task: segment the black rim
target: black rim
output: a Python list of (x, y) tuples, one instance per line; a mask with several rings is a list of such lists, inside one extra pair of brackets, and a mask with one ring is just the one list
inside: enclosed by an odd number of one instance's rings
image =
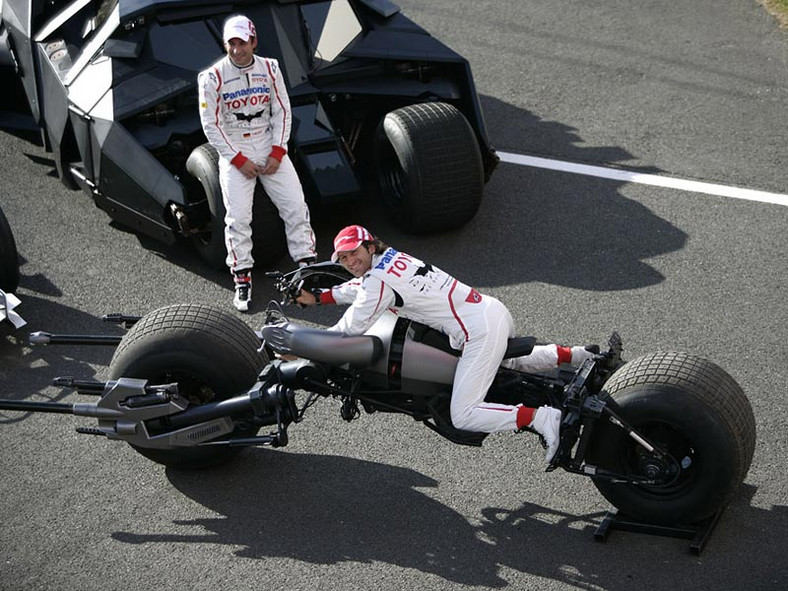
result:
[(193, 235), (194, 240), (199, 246), (206, 247), (210, 245), (213, 237), (213, 233), (209, 228), (208, 230), (202, 231)]
[(379, 173), (379, 181), (383, 198), (386, 203), (393, 208), (401, 207), (404, 204), (406, 192), (405, 186), (406, 182), (405, 173), (401, 165), (398, 156), (390, 143), (384, 136), (380, 140)]
[(179, 395), (184, 398), (191, 404), (203, 404), (214, 401), (216, 397), (214, 390), (208, 384), (205, 380), (192, 374), (185, 372), (166, 372), (150, 383), (177, 383)]
[[(153, 378), (148, 378), (149, 383), (154, 384), (168, 384), (177, 383), (178, 390), (178, 394), (192, 405), (198, 406), (211, 402), (216, 401), (216, 395), (214, 389), (210, 387), (204, 379), (186, 371), (167, 371), (157, 375)], [(165, 422), (159, 425), (155, 423), (147, 425), (152, 433), (157, 433), (162, 430), (166, 431), (168, 428)]]
[(620, 460), (626, 474), (660, 480), (664, 484), (654, 485), (638, 485), (638, 490), (642, 490), (644, 495), (659, 498), (679, 496), (694, 485), (698, 475), (700, 459), (690, 439), (673, 425), (658, 421), (652, 421), (636, 427), (637, 431), (648, 440), (661, 447), (668, 454), (664, 456), (650, 452), (630, 438), (626, 437), (627, 442), (623, 447)]

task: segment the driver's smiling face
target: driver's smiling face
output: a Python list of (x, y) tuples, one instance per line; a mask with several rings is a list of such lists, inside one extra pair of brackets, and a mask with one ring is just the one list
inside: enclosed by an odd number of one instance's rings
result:
[(361, 277), (371, 269), (373, 246), (363, 244), (351, 251), (343, 251), (337, 254), (337, 261), (355, 277)]
[(246, 67), (252, 63), (255, 49), (257, 45), (256, 37), (252, 37), (247, 41), (234, 37), (225, 43), (225, 48), (230, 58), (235, 65), (239, 67)]

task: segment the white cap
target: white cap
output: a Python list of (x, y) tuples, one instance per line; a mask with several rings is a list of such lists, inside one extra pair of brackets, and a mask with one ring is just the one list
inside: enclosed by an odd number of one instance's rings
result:
[(254, 25), (250, 19), (242, 15), (237, 15), (229, 18), (225, 21), (223, 32), (223, 40), (225, 43), (234, 38), (239, 38), (244, 41), (249, 41), (250, 37), (256, 37), (256, 30)]

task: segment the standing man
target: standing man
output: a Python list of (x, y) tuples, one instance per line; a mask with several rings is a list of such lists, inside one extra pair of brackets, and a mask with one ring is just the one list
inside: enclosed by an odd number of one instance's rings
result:
[(246, 16), (236, 15), (227, 19), (223, 28), (223, 40), (227, 55), (202, 72), (198, 79), (201, 123), (206, 137), (219, 154), (219, 175), (225, 209), (225, 241), (227, 249), (227, 264), (233, 276), (235, 285), (234, 306), (241, 311), (248, 311), (251, 300), (253, 259), (252, 254), (252, 218), (254, 189), (258, 178), (276, 207), (285, 225), (289, 254), (301, 267), (316, 260), (315, 240), (302, 188), (293, 165), (287, 154), (287, 143), (290, 135), (292, 119), (288, 94), (277, 60), (256, 56), (257, 38), (255, 26)]
[(598, 347), (566, 347), (553, 344), (536, 346), (529, 355), (503, 361), (508, 341), (515, 333), (513, 320), (507, 308), (496, 298), (481, 293), (434, 266), (384, 244), (361, 225), (352, 225), (341, 230), (335, 238), (332, 261), (340, 263), (355, 278), (330, 289), (313, 292), (302, 290), (296, 299), (301, 305), (350, 304), (344, 315), (330, 330), (352, 335), (364, 334), (386, 310), (392, 310), (400, 316), (429, 326), (446, 334), (454, 348), (462, 351), (455, 373), (450, 408), (451, 423), (458, 429), (488, 433), (517, 430), (528, 427), (542, 435), (547, 446), (546, 461), (550, 463), (559, 446), (561, 411), (547, 405), (536, 408), (489, 403), (484, 399), (501, 364), (522, 371), (544, 371), (565, 363), (578, 366), (598, 352)]

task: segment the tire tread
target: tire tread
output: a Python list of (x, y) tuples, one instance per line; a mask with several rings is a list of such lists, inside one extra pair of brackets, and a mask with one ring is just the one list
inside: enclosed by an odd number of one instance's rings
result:
[(754, 415), (750, 404), (741, 388), (733, 378), (719, 366), (708, 360), (697, 356), (674, 352), (657, 352), (625, 365), (617, 372), (606, 386), (607, 393), (615, 398), (615, 393), (623, 389), (642, 385), (659, 384), (680, 389), (688, 396), (696, 398), (709, 408), (709, 412), (717, 413), (728, 429), (734, 436), (737, 446), (741, 451), (737, 458), (737, 471), (740, 481), (744, 479), (751, 463), (755, 446), (756, 431)]
[(456, 228), (473, 218), (480, 205), (484, 181), (482, 164), (478, 144), (472, 129), (462, 114), (454, 106), (444, 103), (420, 103), (397, 109), (385, 116), (406, 138), (418, 160), (410, 174), (417, 175), (421, 195), (412, 195), (408, 201), (407, 212), (400, 221), (408, 231), (419, 234)]
[[(612, 482), (604, 478), (594, 478), (594, 483), (604, 497), (626, 515), (642, 521), (667, 525), (695, 522), (710, 516), (729, 502), (745, 478), (752, 460), (755, 444), (755, 419), (750, 404), (741, 388), (729, 374), (713, 362), (695, 355), (677, 352), (656, 352), (630, 361), (617, 370), (604, 386), (601, 396), (625, 421), (630, 421), (635, 429), (664, 428), (669, 442), (653, 441), (657, 444), (688, 446), (686, 453), (696, 454), (686, 474), (666, 488)], [(636, 471), (637, 456), (631, 454), (637, 445), (620, 429), (609, 422), (602, 422), (595, 426), (586, 456), (586, 462), (618, 473)], [(686, 438), (685, 444), (675, 437)]]
[[(170, 371), (209, 385), (217, 401), (236, 395), (251, 387), (267, 361), (267, 357), (260, 349), (260, 340), (256, 333), (240, 319), (221, 309), (199, 304), (181, 304), (158, 309), (146, 315), (129, 330), (117, 348), (110, 364), (110, 378), (131, 377), (146, 379), (157, 379)], [(145, 448), (132, 444), (134, 449), (149, 459), (168, 466), (191, 469), (202, 468), (224, 462), (243, 448), (218, 446), (178, 448)], [(251, 424), (237, 423), (234, 434), (243, 437), (253, 436), (259, 428)]]

